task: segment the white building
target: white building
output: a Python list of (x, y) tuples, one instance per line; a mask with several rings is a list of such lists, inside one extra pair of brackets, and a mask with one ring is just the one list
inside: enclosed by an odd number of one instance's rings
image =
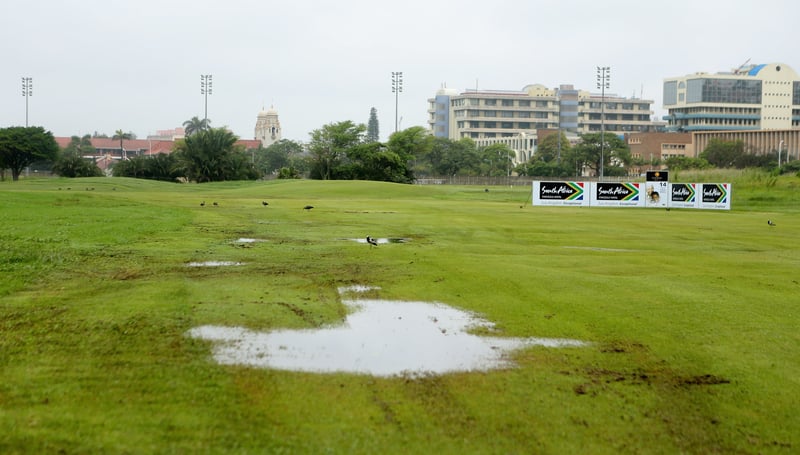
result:
[(562, 85), (558, 88), (551, 89), (539, 84), (525, 86), (521, 91), (495, 90), (467, 90), (463, 92), (442, 88), (429, 102), (429, 127), (434, 136), (456, 140), (466, 137), (473, 139), (480, 146), (501, 142), (508, 145), (516, 152), (516, 163), (525, 162), (531, 158), (538, 143), (537, 130), (561, 130), (572, 136), (584, 133), (598, 133), (602, 130), (620, 135), (629, 132), (653, 131), (657, 126), (652, 120), (651, 100), (621, 97), (613, 94), (595, 94), (576, 89), (571, 85)]
[(800, 128), (800, 77), (791, 67), (780, 63), (745, 65), (733, 70), (714, 74), (700, 73), (664, 79), (663, 102), (669, 113), (663, 119), (668, 121), (668, 130), (689, 132), (702, 131), (784, 130)]
[(260, 140), (263, 146), (267, 147), (281, 140), (281, 128), (277, 111), (271, 106), (269, 110), (262, 110), (258, 115), (255, 130), (255, 139)]

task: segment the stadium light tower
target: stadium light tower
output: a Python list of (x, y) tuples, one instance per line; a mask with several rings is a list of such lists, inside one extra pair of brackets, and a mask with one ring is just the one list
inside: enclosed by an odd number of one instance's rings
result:
[(29, 107), (29, 103), (28, 101), (30, 96), (32, 96), (32, 77), (22, 77), (22, 96), (25, 97), (25, 126), (28, 127), (29, 125), (28, 119)]
[(398, 119), (398, 105), (399, 93), (401, 93), (403, 88), (403, 72), (392, 72), (392, 92), (395, 93), (395, 105), (396, 109), (395, 116), (395, 132), (397, 132), (399, 128)]
[(605, 136), (604, 123), (605, 89), (610, 88), (610, 84), (611, 76), (610, 72), (611, 68), (607, 66), (603, 67), (597, 66), (597, 88), (601, 90), (601, 157), (599, 175), (599, 180), (602, 181), (604, 168), (604, 154)]
[(204, 95), (205, 110), (204, 111), (204, 120), (207, 124), (208, 115), (207, 117), (207, 103), (208, 95), (212, 95), (212, 75), (208, 74), (209, 75), (201, 75), (201, 94)]

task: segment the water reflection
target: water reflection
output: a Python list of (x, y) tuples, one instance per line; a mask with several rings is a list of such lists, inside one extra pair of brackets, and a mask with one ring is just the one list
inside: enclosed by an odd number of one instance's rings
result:
[[(493, 324), (471, 313), (441, 304), (415, 301), (395, 301), (375, 299), (343, 300), (352, 311), (341, 325), (317, 329), (259, 332), (240, 327), (203, 326), (190, 330), (190, 336), (215, 342), (214, 357), (219, 363), (297, 371), (326, 373), (333, 372), (349, 372), (380, 376), (434, 374), (462, 371), (483, 371), (514, 366), (507, 357), (508, 351), (530, 346), (565, 347), (586, 345), (579, 340), (542, 338), (505, 338), (480, 336), (468, 333), (470, 329), (482, 327), (491, 329)], [(375, 288), (358, 286), (339, 289), (344, 294), (364, 292)]]

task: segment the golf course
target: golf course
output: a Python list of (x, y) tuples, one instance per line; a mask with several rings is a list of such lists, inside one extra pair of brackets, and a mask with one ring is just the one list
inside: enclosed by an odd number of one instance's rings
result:
[[(530, 184), (496, 186), (410, 185), (363, 181), (280, 180), (181, 184), (122, 178), (34, 178), (0, 184), (0, 453), (127, 454), (163, 453), (504, 454), (794, 454), (800, 449), (800, 177), (745, 170), (671, 174), (672, 182), (731, 182), (731, 210), (532, 206)], [(268, 363), (284, 351), (291, 362), (304, 353), (288, 341), (317, 332), (339, 335), (374, 308), (390, 308), (388, 319), (410, 331), (398, 340), (378, 323), (344, 352), (319, 334), (315, 341), (327, 361), (351, 357), (353, 366), (314, 367), (318, 354), (305, 355), (310, 364), (298, 369)], [(461, 354), (457, 339), (484, 344), (496, 362), (472, 367), (436, 369), (435, 351), (450, 357)], [(445, 325), (445, 317), (468, 315), (475, 324)], [(383, 361), (380, 372), (370, 371), (369, 360)], [(375, 359), (353, 355), (362, 348)], [(244, 336), (267, 343), (244, 344)], [(394, 351), (366, 351), (391, 345)], [(406, 317), (403, 307), (419, 310)]]

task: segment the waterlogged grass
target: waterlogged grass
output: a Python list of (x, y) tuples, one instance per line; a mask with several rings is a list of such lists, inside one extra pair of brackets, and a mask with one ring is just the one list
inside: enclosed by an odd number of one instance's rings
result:
[[(530, 207), (530, 187), (408, 186), (369, 182), (288, 181), (181, 185), (123, 179), (34, 180), (0, 185), (0, 453), (197, 452), (254, 453), (795, 453), (800, 446), (799, 322), (800, 220), (797, 177), (730, 173), (712, 176), (680, 176), (680, 180), (733, 182), (733, 211)], [(336, 288), (356, 284), (380, 286), (380, 298), (439, 302), (477, 312), (494, 323), (502, 336), (575, 338), (593, 343), (588, 347), (560, 349), (533, 347), (514, 353), (517, 369), (418, 377), (376, 378), (362, 375), (297, 373), (217, 365), (211, 357), (211, 344), (185, 336), (188, 330), (204, 324), (239, 325), (252, 329), (313, 328), (340, 321), (347, 315)], [(370, 248), (351, 239), (368, 235), (409, 241)], [(188, 267), (189, 262), (232, 261), (236, 267)], [(245, 244), (234, 242), (242, 237), (260, 240)]]

